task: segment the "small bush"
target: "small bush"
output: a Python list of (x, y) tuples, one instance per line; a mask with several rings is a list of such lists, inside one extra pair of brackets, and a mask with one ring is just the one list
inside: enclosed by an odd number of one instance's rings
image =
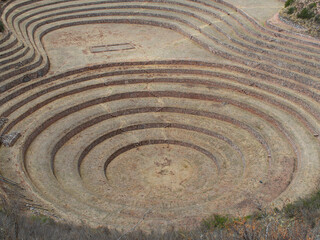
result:
[(4, 25), (0, 20), (0, 32), (3, 32), (4, 30)]
[(311, 9), (316, 7), (316, 3), (312, 3), (308, 5), (308, 8)]
[(316, 15), (315, 20), (316, 23), (320, 24), (320, 15), (318, 15), (320, 14)]
[(292, 14), (296, 11), (296, 7), (290, 7), (287, 12), (288, 14)]
[(300, 13), (298, 13), (297, 17), (303, 19), (309, 19), (313, 17), (314, 16), (313, 12), (308, 10), (307, 8), (303, 8)]
[(225, 228), (228, 222), (229, 223), (230, 223), (230, 219), (226, 216), (225, 216), (214, 214), (214, 215), (208, 218), (203, 220), (202, 222), (202, 226), (209, 230), (217, 228)]
[(295, 1), (293, 0), (287, 0), (285, 3), (285, 7), (287, 7), (293, 3)]

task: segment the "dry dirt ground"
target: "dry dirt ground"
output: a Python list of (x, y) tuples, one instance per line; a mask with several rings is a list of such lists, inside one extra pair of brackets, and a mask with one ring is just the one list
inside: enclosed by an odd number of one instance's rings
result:
[(122, 229), (131, 229), (137, 226), (145, 230), (197, 225), (201, 219), (214, 213), (240, 215), (249, 214), (258, 209), (278, 207), (311, 193), (318, 187), (320, 168), (320, 41), (303, 35), (279, 20), (276, 15), (283, 5), (281, 1), (189, 0), (155, 0), (97, 1), (73, 0), (62, 1), (12, 0), (2, 5), (2, 19), (7, 29), (0, 39), (0, 125), (2, 144), (0, 148), (0, 174), (24, 187), (23, 193), (33, 204), (32, 211), (38, 206), (47, 214), (57, 216), (61, 221)]

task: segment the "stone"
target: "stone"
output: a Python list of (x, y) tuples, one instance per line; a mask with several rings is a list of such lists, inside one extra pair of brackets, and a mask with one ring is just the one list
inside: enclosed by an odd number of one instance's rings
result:
[(8, 121), (8, 119), (6, 118), (1, 117), (0, 120), (0, 130)]
[(20, 133), (16, 132), (12, 132), (12, 133), (5, 135), (1, 136), (1, 140), (0, 138), (2, 144), (7, 147), (12, 147), (21, 135)]
[(22, 80), (24, 82), (29, 82), (31, 79), (29, 75), (25, 75)]

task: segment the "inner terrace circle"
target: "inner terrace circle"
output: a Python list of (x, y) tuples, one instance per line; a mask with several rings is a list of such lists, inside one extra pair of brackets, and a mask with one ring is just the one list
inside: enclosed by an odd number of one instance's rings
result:
[[(213, 161), (202, 153), (198, 152), (191, 148), (170, 144), (158, 144), (154, 145), (147, 145), (138, 147), (130, 150), (120, 155), (110, 163), (107, 170), (108, 182), (112, 187), (120, 189), (127, 192), (131, 192), (141, 197), (150, 198), (154, 203), (167, 201), (167, 194), (172, 200), (172, 194), (177, 197), (187, 191), (191, 192), (210, 181), (213, 182), (217, 180), (217, 172), (213, 171), (216, 167)], [(204, 174), (209, 171), (212, 174)], [(209, 178), (209, 179), (202, 180), (201, 178)]]

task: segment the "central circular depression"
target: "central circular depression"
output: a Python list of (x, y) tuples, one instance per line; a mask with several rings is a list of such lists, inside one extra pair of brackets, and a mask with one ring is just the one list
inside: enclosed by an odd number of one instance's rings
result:
[(129, 150), (120, 155), (111, 162), (108, 167), (106, 173), (110, 186), (116, 188), (120, 191), (127, 192), (125, 193), (140, 200), (144, 199), (151, 204), (159, 204), (169, 201), (178, 201), (191, 195), (198, 189), (214, 183), (217, 179), (217, 174), (215, 162), (205, 154), (190, 147), (173, 144), (158, 144), (141, 146)]

